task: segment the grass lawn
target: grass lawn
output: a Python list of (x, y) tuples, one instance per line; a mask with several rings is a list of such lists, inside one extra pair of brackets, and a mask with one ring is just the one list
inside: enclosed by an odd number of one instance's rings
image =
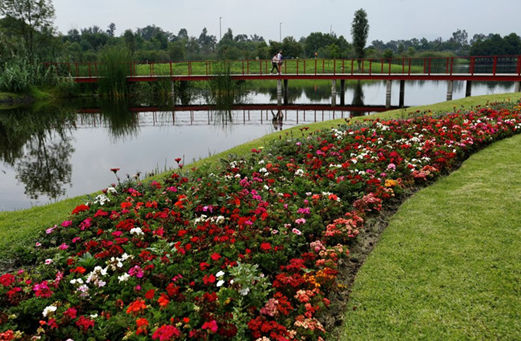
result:
[(341, 340), (521, 340), (521, 223), (521, 148), (521, 135), (497, 143), (474, 155), (457, 171), (416, 194), (402, 205), (357, 276), (341, 334)]

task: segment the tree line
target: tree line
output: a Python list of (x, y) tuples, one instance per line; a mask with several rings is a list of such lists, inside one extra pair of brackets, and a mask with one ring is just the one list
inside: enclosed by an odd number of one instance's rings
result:
[(378, 58), (432, 56), (443, 55), (463, 56), (490, 55), (521, 55), (521, 38), (515, 33), (502, 37), (498, 34), (476, 34), (470, 40), (466, 31), (458, 29), (448, 40), (438, 38), (430, 41), (425, 38), (419, 39), (382, 41), (374, 40), (366, 47), (369, 25), (366, 12), (362, 9), (356, 12), (351, 27), (351, 43), (344, 36), (333, 33), (312, 32), (308, 36), (297, 38), (289, 36), (280, 41), (267, 40), (257, 35), (235, 34), (230, 27), (220, 39), (208, 33), (205, 27), (199, 35), (191, 36), (185, 28), (181, 28), (176, 34), (154, 25), (118, 32), (116, 25), (111, 22), (105, 29), (95, 25), (80, 29), (72, 29), (64, 34), (55, 31), (53, 24), (55, 13), (51, 0), (2, 0), (0, 7), (0, 62), (5, 61), (15, 56), (26, 55), (29, 59), (37, 58), (41, 61), (72, 62), (88, 62), (99, 61), (101, 53), (105, 48), (118, 45), (128, 47), (136, 61), (145, 62), (174, 61), (189, 61), (223, 59), (233, 60), (248, 59), (269, 59), (281, 48), (284, 52), (285, 58)]

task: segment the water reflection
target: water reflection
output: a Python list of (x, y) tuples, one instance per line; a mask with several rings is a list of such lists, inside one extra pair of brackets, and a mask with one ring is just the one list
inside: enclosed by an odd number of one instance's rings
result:
[[(353, 96), (352, 105), (356, 107), (363, 107), (364, 105), (364, 95), (362, 87), (361, 82), (362, 81), (358, 80), (354, 88), (354, 92)], [(367, 113), (360, 111), (351, 111), (351, 116), (353, 117), (358, 116), (362, 116)]]
[[(72, 130), (74, 130), (76, 117), (75, 110), (64, 108), (60, 109), (55, 106), (46, 106), (37, 108), (30, 108), (26, 107), (0, 111), (0, 156), (5, 165), (13, 167), (16, 173), (15, 179), (24, 184), (24, 192), (30, 199), (37, 199), (42, 194), (54, 199), (66, 193), (65, 185), (70, 184), (72, 167), (69, 161), (70, 157), (74, 151), (72, 144)], [(3, 169), (3, 174), (8, 174)]]

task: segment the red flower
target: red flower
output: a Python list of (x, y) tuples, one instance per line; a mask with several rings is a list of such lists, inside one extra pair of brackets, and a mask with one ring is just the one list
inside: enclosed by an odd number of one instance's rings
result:
[(78, 328), (82, 329), (83, 333), (87, 332), (88, 328), (90, 327), (94, 328), (94, 321), (82, 315), (82, 316), (79, 317), (78, 321), (75, 323)]
[(145, 295), (145, 298), (148, 299), (153, 299), (155, 294), (155, 291), (152, 289), (151, 289), (147, 291)]
[(152, 336), (152, 339), (158, 339), (161, 341), (165, 341), (172, 340), (174, 336), (175, 337), (176, 337), (180, 336), (180, 332), (176, 327), (168, 325), (162, 325), (161, 327), (156, 330)]
[(85, 205), (84, 206), (83, 204), (78, 206), (74, 209), (73, 209), (72, 213), (73, 215), (81, 212), (87, 211), (89, 210), (89, 206)]
[(110, 169), (113, 173), (114, 172), (115, 175), (120, 169), (121, 168), (112, 168)]
[(269, 251), (271, 248), (271, 244), (269, 243), (262, 243), (260, 246), (261, 250), (265, 251)]
[(5, 274), (1, 276), (0, 277), (0, 284), (7, 287), (8, 286), (9, 286), (15, 282), (15, 276), (11, 274)]
[(212, 332), (214, 333), (217, 332), (218, 328), (217, 323), (215, 320), (213, 320), (209, 322), (205, 322), (202, 327), (202, 329), (208, 329)]
[(65, 316), (71, 319), (75, 319), (77, 316), (77, 311), (76, 309), (71, 307), (72, 308), (67, 309), (63, 314)]
[(211, 256), (211, 259), (215, 261), (219, 260), (221, 257), (222, 256), (217, 253), (213, 253)]
[(140, 318), (136, 320), (137, 327), (138, 327), (136, 331), (136, 335), (145, 334), (145, 335), (148, 333), (147, 328), (149, 324), (149, 321), (145, 318)]

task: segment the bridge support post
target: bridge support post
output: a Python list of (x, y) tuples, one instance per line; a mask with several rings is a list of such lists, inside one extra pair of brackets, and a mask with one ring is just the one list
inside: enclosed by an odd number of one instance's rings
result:
[(175, 107), (175, 81), (171, 81), (171, 95), (173, 104)]
[(515, 82), (514, 92), (521, 92), (521, 82), (517, 81), (519, 82)]
[(341, 80), (340, 93), (340, 105), (344, 106), (345, 104), (345, 80), (343, 79)]
[(468, 80), (466, 83), (466, 86), (465, 97), (469, 97), (471, 96), (472, 88), (472, 81)]
[(447, 92), (447, 96), (446, 100), (448, 101), (451, 101), (453, 97), (453, 81), (451, 80), (449, 81), (448, 82)]
[(284, 100), (284, 104), (288, 104), (288, 79), (284, 79), (283, 96)]
[(400, 88), (399, 103), (399, 107), (402, 108), (404, 107), (404, 103), (405, 87), (405, 80), (400, 80)]
[(282, 101), (282, 81), (283, 80), (279, 79), (277, 81), (277, 101), (278, 105), (281, 105)]
[(386, 108), (390, 108), (391, 106), (391, 96), (392, 86), (392, 82), (391, 80), (387, 80), (386, 83)]
[(337, 96), (336, 87), (336, 79), (333, 79), (331, 85), (331, 105), (334, 106), (336, 105), (336, 94)]

